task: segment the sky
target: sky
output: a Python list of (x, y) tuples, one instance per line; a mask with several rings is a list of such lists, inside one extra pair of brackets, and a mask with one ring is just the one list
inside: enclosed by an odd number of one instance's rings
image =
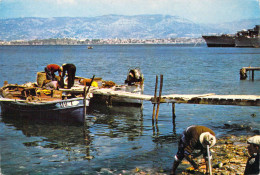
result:
[(145, 14), (157, 14), (177, 16), (190, 20), (197, 23), (219, 23), (236, 21), (245, 19), (260, 18), (260, 0), (0, 0), (0, 18), (38, 17), (42, 17), (46, 18), (53, 17), (92, 17), (112, 14), (121, 15), (129, 15), (129, 16)]

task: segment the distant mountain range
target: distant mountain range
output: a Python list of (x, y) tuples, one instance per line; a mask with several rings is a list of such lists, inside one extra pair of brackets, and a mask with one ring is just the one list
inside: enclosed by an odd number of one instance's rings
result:
[(0, 19), (0, 40), (8, 41), (15, 40), (29, 40), (38, 39), (61, 38), (90, 39), (125, 38), (145, 39), (156, 38), (165, 38), (188, 37), (201, 37), (202, 34), (217, 33), (234, 33), (240, 30), (252, 28), (257, 24), (259, 24), (260, 18), (240, 21), (236, 21), (231, 23), (215, 24), (198, 24), (183, 18), (177, 16), (163, 15), (142, 15), (132, 16), (110, 15), (94, 17), (68, 17), (46, 18), (31, 17), (23, 18)]

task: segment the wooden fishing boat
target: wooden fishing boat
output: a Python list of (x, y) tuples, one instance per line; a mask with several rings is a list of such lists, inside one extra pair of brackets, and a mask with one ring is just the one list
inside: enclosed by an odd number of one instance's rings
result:
[(140, 69), (136, 68), (134, 69), (130, 69), (127, 75), (127, 77), (123, 85), (118, 85), (111, 81), (102, 81), (102, 83), (100, 83), (100, 79), (97, 84), (101, 84), (101, 87), (97, 88), (91, 88), (90, 91), (93, 95), (93, 98), (90, 99), (90, 105), (92, 106), (96, 106), (101, 104), (104, 105), (104, 104), (108, 106), (133, 106), (138, 107), (142, 106), (143, 102), (142, 100), (138, 99), (126, 98), (128, 97), (112, 96), (110, 95), (111, 93), (116, 92), (120, 93), (120, 92), (124, 93), (139, 94), (143, 94), (144, 88), (144, 84), (143, 86), (144, 80), (143, 75)]
[(93, 94), (93, 98), (90, 99), (90, 105), (93, 106), (103, 104), (101, 105), (114, 106), (133, 106), (138, 107), (142, 106), (143, 102), (142, 100), (119, 96), (112, 95), (112, 94), (117, 93), (125, 93), (138, 94), (142, 94), (143, 92), (143, 88), (140, 86), (136, 84), (134, 85), (116, 85), (112, 87), (108, 88), (92, 89), (91, 92)]
[[(70, 89), (59, 89), (65, 92), (72, 93), (82, 93), (85, 86), (91, 86), (89, 92), (93, 95), (90, 99), (90, 105), (94, 108), (100, 106), (98, 105), (117, 106), (130, 106), (141, 107), (143, 103), (143, 101), (139, 99), (135, 99), (126, 97), (116, 96), (111, 95), (112, 93), (116, 93), (116, 92), (120, 93), (143, 94), (144, 88), (144, 80), (142, 72), (137, 68), (133, 69), (130, 69), (127, 75), (127, 77), (125, 81), (121, 86), (117, 84), (112, 81), (106, 81), (99, 77), (97, 78), (93, 78), (92, 84), (90, 78), (78, 77), (75, 78), (74, 86)], [(67, 83), (65, 78), (65, 80), (65, 86)]]
[(0, 98), (1, 112), (5, 115), (18, 115), (22, 117), (29, 117), (47, 119), (73, 120), (81, 122), (85, 121), (84, 120), (84, 106), (89, 106), (89, 98), (84, 98), (82, 94), (74, 94), (64, 93), (59, 90), (53, 90), (41, 88), (36, 85), (37, 84), (32, 83), (32, 84), (21, 85), (7, 84), (3, 86), (0, 90)]

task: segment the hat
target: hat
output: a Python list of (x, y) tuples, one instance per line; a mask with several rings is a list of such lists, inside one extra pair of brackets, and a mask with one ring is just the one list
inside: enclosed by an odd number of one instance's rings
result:
[(255, 135), (257, 136), (250, 137), (247, 141), (247, 143), (252, 144), (259, 145), (260, 147), (260, 135)]
[(216, 137), (209, 133), (209, 132), (205, 132), (201, 134), (199, 138), (200, 142), (204, 148), (206, 148), (208, 144), (210, 148), (216, 144)]

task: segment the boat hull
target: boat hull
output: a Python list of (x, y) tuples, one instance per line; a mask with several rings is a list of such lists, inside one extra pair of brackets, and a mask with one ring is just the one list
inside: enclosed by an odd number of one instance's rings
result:
[(100, 105), (113, 106), (126, 106), (141, 107), (144, 101), (136, 99), (132, 99), (120, 97), (109, 96), (97, 94), (92, 97), (90, 101), (90, 106), (93, 107)]
[(84, 115), (84, 107), (83, 102), (78, 101), (68, 102), (65, 101), (56, 103), (46, 104), (38, 105), (40, 104), (31, 104), (12, 101), (1, 101), (0, 103), (1, 107), (1, 111), (2, 115), (13, 115), (21, 117), (28, 117), (32, 119), (54, 120), (72, 121), (77, 122), (84, 122), (85, 119), (83, 113)]
[[(128, 97), (123, 97), (107, 95), (97, 94), (94, 91), (93, 96), (90, 100), (90, 105), (95, 106), (99, 105), (100, 104), (110, 106), (126, 106), (141, 107), (143, 103), (143, 100), (127, 98)], [(111, 89), (115, 92), (129, 92), (135, 94), (143, 94), (143, 86), (137, 85), (120, 85), (115, 87), (114, 87)]]

